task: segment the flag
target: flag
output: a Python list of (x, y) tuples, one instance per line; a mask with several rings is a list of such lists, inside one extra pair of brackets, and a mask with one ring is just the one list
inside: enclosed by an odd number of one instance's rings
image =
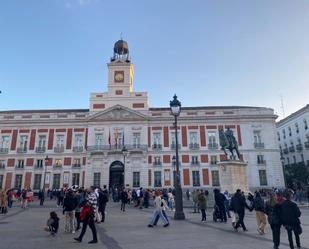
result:
[(108, 142), (111, 147), (111, 138), (110, 129), (109, 131), (109, 135)]

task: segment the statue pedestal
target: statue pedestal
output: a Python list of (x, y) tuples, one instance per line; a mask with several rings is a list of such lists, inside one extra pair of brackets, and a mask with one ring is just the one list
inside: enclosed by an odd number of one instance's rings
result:
[(247, 164), (242, 161), (231, 160), (229, 161), (223, 161), (216, 164), (220, 167), (219, 173), (220, 171), (220, 186), (222, 193), (226, 190), (230, 193), (235, 193), (237, 189), (241, 189), (242, 191), (247, 192), (249, 191), (248, 185), (247, 172)]

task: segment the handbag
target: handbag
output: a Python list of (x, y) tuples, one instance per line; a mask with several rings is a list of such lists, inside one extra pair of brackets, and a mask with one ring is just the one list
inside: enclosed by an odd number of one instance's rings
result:
[(295, 232), (299, 235), (303, 234), (302, 233), (302, 229), (301, 224), (297, 224), (297, 225), (294, 229)]

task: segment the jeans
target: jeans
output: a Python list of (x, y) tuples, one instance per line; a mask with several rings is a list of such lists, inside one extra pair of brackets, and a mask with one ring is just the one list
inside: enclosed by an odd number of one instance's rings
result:
[(294, 233), (297, 247), (300, 247), (300, 240), (299, 235), (296, 231), (296, 227), (292, 225), (288, 230), (287, 228), (288, 237), (290, 248), (290, 249), (294, 249), (293, 238), (292, 232)]
[(200, 210), (197, 202), (193, 202), (193, 205), (194, 213), (196, 213), (196, 209), (199, 214)]
[(274, 246), (275, 248), (278, 247), (279, 247), (280, 243), (280, 231), (281, 225), (279, 224), (274, 224), (270, 225), (270, 226), (272, 230), (272, 234)]
[(206, 213), (205, 209), (201, 209), (202, 217), (202, 221), (206, 221)]
[(238, 217), (239, 217), (238, 221), (235, 226), (235, 229), (240, 228), (238, 227), (242, 226), (243, 230), (247, 230), (245, 225), (244, 222), (244, 217), (245, 213), (240, 212), (239, 214), (238, 212)]
[(221, 218), (221, 222), (222, 221), (226, 222), (227, 220), (226, 212), (225, 207), (223, 204), (222, 206), (218, 206)]
[(105, 220), (105, 215), (106, 203), (102, 203), (99, 208), (99, 210), (101, 214), (101, 222), (104, 222)]
[(81, 224), (80, 216), (80, 212), (75, 212), (76, 224), (76, 230), (80, 229), (80, 222)]
[(127, 204), (123, 201), (121, 201), (121, 211), (123, 211), (124, 213), (125, 209), (125, 204)]
[[(157, 215), (156, 217), (153, 225), (157, 225), (158, 220), (159, 222), (160, 215)], [(169, 222), (167, 215), (165, 211), (166, 210), (162, 210), (162, 213), (166, 220)]]
[(82, 239), (86, 231), (88, 224), (92, 232), (93, 237), (93, 241), (97, 241), (97, 234), (95, 225), (94, 220), (94, 215), (89, 215), (91, 216), (86, 217), (84, 221), (83, 220), (83, 225), (81, 233), (79, 237), (79, 238), (82, 242)]
[(40, 200), (40, 206), (43, 206), (44, 202), (44, 199), (42, 197)]
[(169, 223), (169, 222), (163, 214), (162, 210), (160, 209), (158, 209), (154, 211), (153, 215), (149, 224), (152, 225), (154, 225), (157, 217), (158, 215), (161, 218), (164, 224), (165, 225)]

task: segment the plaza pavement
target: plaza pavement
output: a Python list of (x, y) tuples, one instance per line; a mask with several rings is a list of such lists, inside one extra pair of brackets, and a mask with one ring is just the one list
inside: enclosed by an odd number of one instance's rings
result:
[[(0, 249), (69, 249), (73, 248), (110, 249), (219, 249), (272, 249), (271, 231), (268, 225), (266, 231), (268, 233), (262, 236), (257, 234), (255, 217), (254, 212), (251, 213), (247, 212), (245, 223), (249, 231), (245, 233), (243, 232), (234, 232), (229, 221), (227, 224), (215, 223), (211, 221), (211, 210), (209, 209), (207, 215), (208, 220), (205, 224), (200, 222), (200, 214), (193, 214), (191, 209), (185, 209), (186, 221), (175, 221), (171, 219), (169, 227), (164, 228), (160, 222), (157, 227), (151, 228), (147, 227), (148, 221), (152, 213), (152, 208), (140, 210), (128, 206), (126, 213), (120, 212), (120, 203), (109, 203), (107, 209), (107, 214), (106, 223), (96, 225), (98, 231), (99, 243), (94, 245), (89, 245), (87, 242), (91, 240), (91, 232), (88, 227), (83, 243), (76, 243), (72, 238), (79, 235), (68, 234), (64, 233), (64, 218), (60, 208), (56, 208), (55, 202), (48, 201), (44, 208), (38, 206), (37, 202), (33, 203), (29, 208), (23, 210), (18, 207), (14, 207), (10, 209), (8, 215), (0, 215)], [(60, 218), (60, 228), (57, 237), (52, 237), (42, 230), (51, 210), (56, 210)], [(301, 209), (302, 213), (303, 233), (301, 236), (302, 248), (309, 249), (309, 209), (306, 207)], [(282, 243), (279, 249), (289, 249), (286, 231), (282, 229), (281, 233), (282, 237)], [(169, 215), (174, 214), (169, 211)]]

